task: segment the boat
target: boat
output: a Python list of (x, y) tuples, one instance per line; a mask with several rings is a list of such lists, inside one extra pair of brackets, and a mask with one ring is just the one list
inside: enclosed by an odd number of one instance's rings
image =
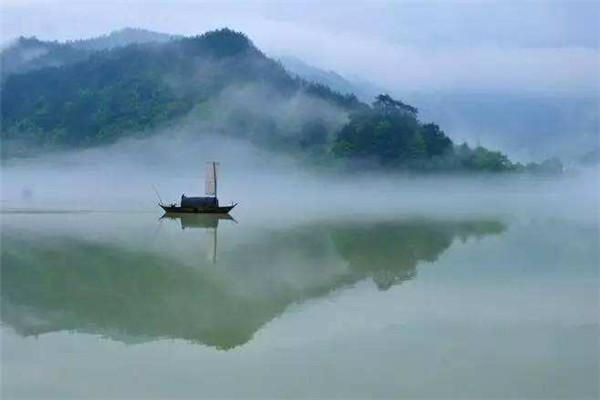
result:
[(217, 172), (218, 162), (207, 162), (206, 169), (205, 197), (188, 197), (182, 193), (180, 204), (171, 203), (170, 205), (166, 205), (161, 202), (158, 204), (167, 214), (182, 213), (213, 214), (228, 214), (237, 204), (237, 203), (226, 206), (220, 206), (217, 195)]

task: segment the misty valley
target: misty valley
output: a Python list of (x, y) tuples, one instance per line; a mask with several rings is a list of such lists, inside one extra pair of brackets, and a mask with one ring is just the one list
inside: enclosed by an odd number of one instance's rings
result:
[[(597, 114), (588, 111), (598, 104), (597, 97), (576, 102), (586, 109), (555, 115), (554, 122), (585, 114), (576, 131), (540, 146), (520, 132), (497, 137), (503, 148), (470, 140), (449, 120), (449, 130), (429, 119), (454, 107), (471, 110), (468, 103), (437, 106), (418, 93), (403, 99), (304, 64), (301, 60), (269, 57), (243, 33), (226, 27), (188, 36), (128, 28), (87, 39), (56, 41), (21, 36), (2, 48), (1, 90), (0, 317), (1, 398), (598, 398), (600, 369), (599, 324), (600, 206)], [(504, 150), (527, 142), (534, 157), (522, 157)], [(546, 105), (523, 98), (514, 104), (535, 104), (538, 116), (546, 113)], [(518, 122), (492, 118), (485, 122), (504, 127)], [(494, 97), (484, 108), (511, 101)], [(541, 123), (535, 137), (551, 131)]]
[[(345, 169), (383, 169), (401, 171), (469, 173), (561, 173), (564, 165), (557, 157), (527, 163), (513, 162), (502, 152), (476, 145), (454, 143), (438, 125), (419, 121), (417, 108), (382, 93), (367, 101), (361, 101), (352, 93), (341, 93), (320, 82), (307, 79), (286, 70), (281, 62), (268, 57), (242, 33), (225, 28), (191, 37), (177, 37), (140, 30), (124, 30), (100, 38), (64, 43), (48, 42), (22, 37), (2, 52), (2, 74), (1, 133), (3, 158), (24, 157), (63, 149), (84, 148), (113, 143), (123, 138), (146, 137), (160, 132), (177, 130), (188, 132), (190, 140), (212, 134), (243, 139), (263, 148), (307, 159), (312, 164)], [(593, 148), (592, 152), (578, 155), (597, 161)], [(577, 164), (586, 164), (578, 158)]]

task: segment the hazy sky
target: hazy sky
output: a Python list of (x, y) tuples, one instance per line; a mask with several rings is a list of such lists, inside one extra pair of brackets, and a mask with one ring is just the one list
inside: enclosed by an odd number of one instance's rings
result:
[(62, 40), (96, 36), (123, 27), (139, 27), (157, 31), (190, 35), (225, 26), (247, 33), (256, 45), (271, 55), (294, 55), (318, 67), (334, 70), (346, 76), (362, 78), (398, 92), (431, 91), (463, 91), (577, 96), (588, 95), (596, 96), (600, 89), (600, 1), (541, 2), (465, 2), (443, 1), (409, 2), (331, 2), (322, 4), (315, 2), (237, 2), (147, 1), (143, 2), (2, 0), (2, 42), (21, 35)]

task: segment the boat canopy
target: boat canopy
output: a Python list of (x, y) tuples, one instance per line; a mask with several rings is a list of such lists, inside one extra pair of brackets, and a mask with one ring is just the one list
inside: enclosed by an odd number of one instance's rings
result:
[(219, 207), (218, 200), (216, 197), (187, 197), (184, 195), (182, 195), (181, 200), (181, 208), (214, 208)]

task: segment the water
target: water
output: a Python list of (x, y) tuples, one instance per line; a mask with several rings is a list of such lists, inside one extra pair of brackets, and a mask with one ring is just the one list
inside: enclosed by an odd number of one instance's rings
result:
[(2, 218), (2, 275), (1, 286), (2, 348), (2, 398), (526, 398), (597, 398), (599, 394), (599, 234), (597, 220), (522, 213), (378, 213), (342, 212), (295, 214), (264, 213), (242, 205), (232, 213), (236, 220), (192, 216), (182, 219), (159, 219), (161, 213), (151, 208), (136, 212), (3, 211)]

